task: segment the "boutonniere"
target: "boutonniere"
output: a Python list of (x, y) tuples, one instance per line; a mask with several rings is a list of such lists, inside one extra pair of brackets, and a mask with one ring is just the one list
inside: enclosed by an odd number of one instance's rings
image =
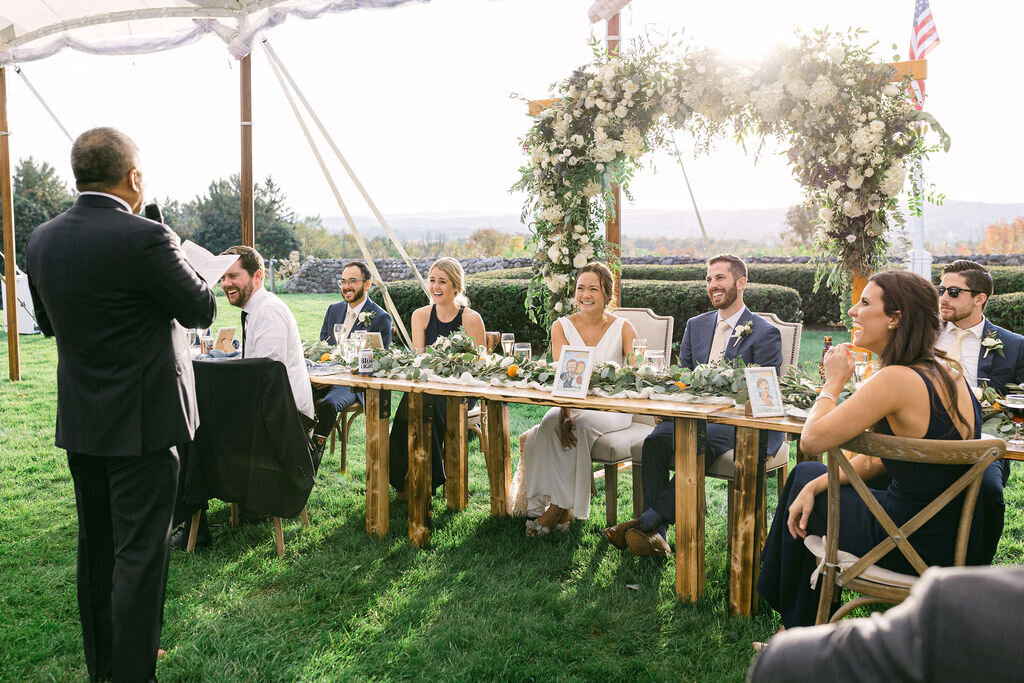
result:
[(990, 351), (997, 351), (1001, 357), (1005, 357), (1003, 350), (1005, 344), (998, 336), (995, 330), (990, 330), (989, 332), (980, 342), (981, 346), (985, 348), (985, 352), (982, 358), (986, 358)]
[(375, 316), (375, 312), (371, 311), (363, 311), (358, 316), (358, 321), (365, 326), (369, 326)]
[(752, 321), (747, 321), (747, 322), (737, 325), (734, 331), (733, 336), (739, 339), (741, 339), (751, 334), (753, 329), (753, 325)]

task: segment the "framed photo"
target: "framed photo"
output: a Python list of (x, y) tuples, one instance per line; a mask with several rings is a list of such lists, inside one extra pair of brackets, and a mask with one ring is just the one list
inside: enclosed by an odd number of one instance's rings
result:
[(223, 327), (219, 328), (216, 339), (214, 343), (214, 348), (227, 353), (231, 353), (237, 350), (233, 342), (237, 329), (235, 326)]
[(366, 337), (368, 344), (370, 348), (379, 349), (384, 349), (383, 345), (382, 336), (380, 332), (366, 332)]
[(784, 416), (784, 409), (775, 366), (768, 367), (748, 367), (744, 370), (746, 383), (750, 399), (751, 413), (754, 417)]
[(593, 368), (593, 348), (584, 346), (564, 346), (561, 351), (561, 355), (557, 367), (552, 395), (557, 397), (582, 398), (586, 397)]

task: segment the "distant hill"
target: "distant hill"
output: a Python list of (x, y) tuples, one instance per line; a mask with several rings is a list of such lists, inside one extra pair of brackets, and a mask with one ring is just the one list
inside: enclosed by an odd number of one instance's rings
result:
[[(448, 211), (417, 214), (397, 214), (386, 217), (393, 230), (404, 240), (432, 239), (442, 234), (446, 239), (465, 238), (478, 228), (490, 228), (512, 233), (527, 233), (528, 227), (520, 223), (518, 215)], [(1011, 220), (1024, 214), (1024, 203), (1000, 204), (973, 202), (948, 201), (942, 206), (925, 205), (925, 228), (927, 241), (979, 240), (986, 226), (1003, 219)], [(774, 242), (785, 226), (786, 207), (729, 211), (717, 210), (701, 212), (708, 235), (724, 238), (739, 238), (753, 241)], [(693, 211), (633, 208), (626, 206), (623, 212), (623, 235), (632, 238), (648, 238), (665, 237), (676, 238), (697, 237), (701, 234)], [(382, 235), (383, 231), (372, 216), (356, 216), (355, 220), (361, 232), (368, 237)], [(342, 216), (331, 216), (323, 219), (328, 229), (335, 232), (346, 231), (347, 226)]]

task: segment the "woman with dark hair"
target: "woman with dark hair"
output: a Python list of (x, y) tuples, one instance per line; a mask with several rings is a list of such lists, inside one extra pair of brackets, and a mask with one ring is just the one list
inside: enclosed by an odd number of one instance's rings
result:
[[(872, 275), (859, 300), (849, 311), (857, 327), (852, 342), (879, 355), (881, 368), (839, 407), (835, 399), (852, 375), (854, 363), (847, 343), (832, 348), (825, 356), (825, 384), (806, 422), (800, 445), (805, 453), (821, 453), (846, 442), (865, 430), (904, 437), (934, 439), (967, 439), (980, 438), (981, 408), (956, 364), (934, 348), (939, 328), (938, 297), (935, 287), (925, 279), (907, 271), (888, 271)], [(814, 624), (820, 589), (811, 589), (808, 581), (818, 561), (802, 543), (807, 534), (824, 535), (827, 525), (827, 468), (819, 462), (798, 463), (785, 485), (762, 555), (762, 567), (757, 590), (780, 614), (784, 628)], [(865, 481), (887, 474), (892, 480), (885, 490), (871, 490), (878, 501), (898, 526), (907, 521), (962, 474), (966, 468), (895, 461), (856, 454), (850, 463)], [(840, 537), (842, 549), (860, 556), (888, 536), (849, 485), (841, 489)], [(911, 537), (912, 544), (928, 565), (952, 565), (960, 506), (953, 504), (943, 510)], [(877, 564), (896, 571), (914, 572), (898, 550), (883, 557)], [(968, 565), (979, 555), (976, 542), (968, 547)], [(984, 523), (981, 504), (975, 510), (977, 529)], [(849, 484), (844, 474), (840, 482)]]
[[(610, 412), (575, 410), (555, 407), (546, 412), (530, 448), (521, 454), (525, 470), (527, 509), (527, 534), (533, 536), (544, 535), (552, 529), (566, 530), (572, 518), (585, 519), (589, 518), (592, 474), (590, 449), (600, 435), (627, 428), (633, 419), (630, 415)], [(605, 361), (623, 362), (626, 349), (631, 349), (636, 333), (631, 323), (610, 313), (615, 308), (613, 275), (604, 263), (591, 262), (578, 271), (575, 294), (576, 313), (555, 320), (551, 332), (553, 358), (557, 363), (564, 346), (586, 346), (594, 348), (593, 363)], [(582, 374), (582, 361), (577, 361), (576, 374)]]

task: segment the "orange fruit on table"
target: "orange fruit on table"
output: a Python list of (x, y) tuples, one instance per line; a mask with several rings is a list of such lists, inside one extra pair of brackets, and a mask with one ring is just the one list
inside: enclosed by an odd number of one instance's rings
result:
[(508, 367), (507, 372), (508, 377), (513, 378), (517, 376), (519, 369), (518, 365), (513, 364)]
[(328, 352), (324, 352), (326, 353), (323, 353), (320, 359), (321, 362), (326, 362), (330, 360), (331, 356), (332, 355)]

